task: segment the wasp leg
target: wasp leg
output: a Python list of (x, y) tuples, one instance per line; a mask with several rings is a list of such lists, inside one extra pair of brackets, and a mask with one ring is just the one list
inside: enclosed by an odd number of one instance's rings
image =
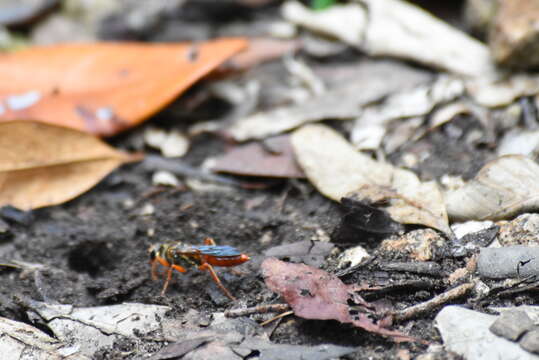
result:
[(210, 274), (217, 285), (231, 300), (236, 301), (236, 299), (224, 286), (221, 282), (216, 273), (211, 265), (207, 263), (204, 263), (198, 267), (201, 270), (205, 270), (209, 271)]
[(172, 265), (168, 267), (167, 273), (167, 277), (162, 290), (161, 292), (161, 296), (164, 296), (166, 291), (168, 287), (169, 282), (171, 279), (173, 270), (176, 270), (182, 273), (185, 273), (187, 270), (181, 266), (177, 265)]
[(152, 260), (151, 263), (151, 272), (152, 280), (157, 280), (158, 278), (156, 270), (158, 264), (156, 260)]
[(216, 244), (213, 238), (208, 237), (204, 239), (204, 245), (211, 245), (215, 246)]
[(171, 279), (173, 267), (171, 266), (169, 267), (168, 267), (166, 280), (164, 284), (163, 288), (161, 292), (161, 296), (164, 296), (166, 291), (168, 287), (169, 282)]

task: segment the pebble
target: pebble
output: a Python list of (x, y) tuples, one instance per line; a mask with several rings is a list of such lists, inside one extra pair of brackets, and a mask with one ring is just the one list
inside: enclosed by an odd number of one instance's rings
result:
[(392, 236), (388, 239), (383, 241), (380, 247), (382, 251), (395, 252), (399, 254), (407, 254), (411, 259), (419, 261), (428, 261), (433, 260), (438, 249), (445, 245), (445, 240), (439, 233), (431, 229), (421, 229), (419, 230), (411, 231), (401, 236)]
[(159, 185), (176, 187), (180, 185), (180, 182), (176, 176), (170, 172), (166, 171), (156, 171), (152, 176), (152, 184), (157, 186)]
[(0, 241), (8, 240), (12, 235), (9, 224), (0, 218)]
[(539, 247), (533, 247), (518, 245), (516, 246), (508, 246), (500, 248), (482, 248), (478, 257), (477, 270), (481, 278), (501, 279), (533, 276), (539, 276)]
[(511, 221), (507, 222), (499, 222), (500, 228), (498, 238), (499, 243), (503, 246), (514, 245), (522, 245), (539, 246), (539, 214), (523, 214)]
[(490, 327), (490, 331), (497, 335), (505, 338), (509, 340), (516, 341), (521, 335), (530, 330), (533, 329), (534, 325), (533, 321), (530, 318), (524, 311), (513, 310), (502, 313)]
[(527, 0), (512, 0), (510, 1), (500, 1), (496, 15), (492, 24), (489, 39), (489, 46), (494, 59), (500, 64), (513, 67), (524, 68), (530, 68), (539, 66), (539, 49), (536, 44), (539, 40), (539, 2)]
[(536, 354), (539, 354), (539, 328), (537, 328), (533, 330), (526, 333), (520, 342), (520, 346), (524, 349), (528, 351), (532, 352)]
[(444, 345), (447, 350), (455, 352), (460, 355), (465, 359), (481, 360), (502, 359), (525, 360), (538, 359), (538, 357), (521, 348), (519, 344), (497, 336), (488, 329), (496, 320), (497, 316), (484, 314), (455, 305), (450, 305), (443, 308), (438, 314), (435, 319), (435, 323), (442, 337)]

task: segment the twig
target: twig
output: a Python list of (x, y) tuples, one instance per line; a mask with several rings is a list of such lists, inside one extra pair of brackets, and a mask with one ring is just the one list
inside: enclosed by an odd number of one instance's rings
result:
[(287, 304), (282, 303), (278, 304), (261, 305), (254, 307), (247, 308), (241, 309), (234, 309), (225, 311), (224, 316), (232, 318), (243, 316), (254, 314), (259, 314), (271, 312), (281, 312), (289, 310), (290, 306)]
[(435, 262), (391, 262), (389, 263), (383, 263), (379, 265), (382, 270), (389, 271), (395, 271), (410, 272), (420, 274), (425, 274), (433, 276), (442, 276), (441, 266)]
[(229, 185), (242, 187), (244, 185), (242, 182), (222, 176), (213, 174), (207, 171), (189, 165), (181, 160), (164, 158), (156, 155), (147, 155), (142, 163), (143, 168), (148, 171), (156, 171), (161, 170), (168, 171), (176, 175), (187, 177), (197, 178), (202, 180)]
[(289, 315), (291, 315), (295, 312), (291, 310), (286, 312), (285, 312), (278, 315), (270, 319), (265, 321), (260, 324), (262, 326), (264, 326), (276, 320), (280, 319)]
[(397, 321), (401, 321), (410, 319), (432, 310), (450, 301), (465, 295), (469, 291), (474, 287), (474, 283), (465, 283), (447, 291), (425, 302), (415, 305), (394, 313), (395, 319)]

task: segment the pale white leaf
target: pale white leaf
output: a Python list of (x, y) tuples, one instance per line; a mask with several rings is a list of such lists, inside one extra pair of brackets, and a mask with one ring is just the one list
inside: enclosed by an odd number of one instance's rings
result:
[(447, 234), (451, 234), (442, 196), (435, 182), (421, 182), (413, 172), (395, 167), (387, 163), (376, 161), (367, 156), (356, 151), (353, 146), (334, 130), (326, 126), (320, 125), (306, 125), (292, 134), (292, 142), (298, 162), (303, 169), (311, 183), (324, 195), (339, 202), (343, 197), (354, 195), (375, 202), (382, 200), (389, 200), (389, 204), (385, 209), (395, 221), (408, 224), (422, 224), (439, 230)]
[(520, 213), (533, 211), (539, 209), (539, 165), (529, 158), (519, 155), (510, 155), (501, 157), (486, 164), (473, 179), (460, 188), (445, 193), (445, 201), (449, 217), (458, 221), (473, 220), (497, 220), (513, 216)]

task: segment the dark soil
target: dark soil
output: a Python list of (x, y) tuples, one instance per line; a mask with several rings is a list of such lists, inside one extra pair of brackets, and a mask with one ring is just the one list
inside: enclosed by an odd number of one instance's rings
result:
[[(0, 316), (34, 324), (25, 311), (25, 303), (30, 299), (81, 307), (136, 302), (168, 305), (173, 309), (169, 314), (170, 319), (182, 319), (189, 310), (196, 309), (202, 317), (231, 308), (281, 302), (276, 294), (267, 289), (259, 272), (264, 251), (274, 246), (306, 240), (334, 240), (344, 212), (339, 205), (323, 197), (305, 180), (234, 179), (252, 184), (253, 189), (204, 182), (195, 189), (184, 186), (176, 188), (160, 188), (152, 185), (150, 172), (142, 164), (129, 164), (114, 172), (89, 192), (64, 205), (37, 210), (26, 214), (7, 209), (2, 210), (0, 217), (8, 223), (10, 236), (0, 237), (0, 263), (9, 263), (16, 260), (42, 266), (34, 271), (0, 266)], [(463, 259), (440, 256), (436, 259), (442, 267), (441, 275), (434, 276), (382, 271), (379, 265), (385, 261), (408, 260), (377, 251), (378, 244), (386, 236), (357, 232), (352, 238), (338, 244), (339, 251), (359, 243), (377, 256), (376, 261), (341, 277), (345, 283), (390, 284), (394, 287), (383, 293), (363, 294), (367, 301), (387, 300), (398, 310), (427, 300), (449, 288), (446, 277), (450, 272), (465, 265)], [(212, 281), (208, 274), (196, 270), (183, 274), (175, 273), (165, 297), (159, 295), (164, 281), (151, 281), (148, 249), (152, 244), (181, 241), (190, 244), (201, 244), (205, 237), (213, 237), (218, 244), (234, 246), (251, 257), (250, 261), (236, 268), (241, 274), (219, 269), (223, 283), (238, 299), (238, 304), (231, 302)], [(291, 316), (284, 319), (273, 331), (271, 339), (275, 343), (310, 345), (327, 343), (359, 347), (351, 359), (396, 359), (398, 350), (407, 349), (413, 357), (426, 351), (428, 345), (417, 343), (397, 344), (391, 340), (335, 321), (314, 321)], [(445, 125), (402, 150), (413, 153), (428, 150), (431, 156), (414, 170), (424, 179), (436, 179), (447, 173), (470, 178), (493, 154), (485, 144), (468, 144), (464, 137), (452, 139)], [(215, 18), (234, 19), (246, 29), (260, 17), (242, 6), (242, 12), (201, 14), (196, 6), (186, 16), (186, 28), (205, 25), (207, 34), (223, 35), (227, 32), (225, 24)], [(153, 124), (170, 127), (185, 119), (184, 125), (196, 120), (212, 118), (214, 114), (229, 110), (220, 102), (208, 101), (194, 111), (165, 112), (152, 119)], [(133, 348), (141, 355), (156, 352), (166, 344), (156, 341), (126, 340), (118, 341), (113, 348), (100, 349), (94, 357), (98, 359), (126, 359), (134, 357)], [(182, 161), (196, 168), (208, 157), (222, 153), (227, 141), (216, 136), (204, 135), (193, 139), (192, 149)], [(414, 337), (439, 345), (441, 338), (433, 325), (433, 313), (417, 319), (395, 324), (393, 328)], [(102, 29), (111, 38), (186, 40), (179, 35), (192, 33), (176, 30), (174, 39), (166, 37), (166, 23), (151, 36)], [(135, 131), (110, 140), (116, 147), (141, 150), (142, 132)], [(336, 254), (331, 254), (321, 267), (336, 273)], [(275, 5), (257, 11), (264, 16), (275, 17), (278, 9)], [(465, 134), (473, 122), (464, 120), (447, 125), (460, 127)], [(328, 59), (328, 66), (335, 67), (337, 61), (347, 61), (346, 52), (344, 58)], [(389, 155), (389, 160), (398, 165), (401, 153)], [(534, 302), (532, 298), (521, 294), (518, 303)], [(455, 359), (451, 354), (442, 353), (438, 358)], [(270, 73), (274, 81), (282, 76), (280, 72)], [(262, 98), (261, 104), (270, 107), (274, 104)], [(257, 76), (256, 69), (251, 71), (251, 76)]]
[[(176, 273), (165, 297), (160, 296), (162, 281), (151, 281), (147, 248), (155, 243), (180, 241), (199, 245), (205, 237), (214, 237), (218, 243), (231, 245), (250, 255), (252, 260), (237, 268), (242, 275), (220, 270), (222, 280), (243, 306), (253, 306), (275, 302), (278, 298), (267, 289), (259, 272), (264, 250), (279, 245), (305, 240), (317, 240), (323, 234), (333, 234), (343, 214), (336, 204), (320, 195), (306, 182), (289, 181), (271, 182), (271, 187), (258, 190), (246, 190), (229, 186), (210, 191), (194, 191), (181, 188), (157, 188), (152, 186), (149, 173), (140, 165), (128, 165), (110, 175), (97, 187), (70, 203), (25, 214), (17, 221), (7, 216), (13, 238), (1, 244), (1, 258), (7, 262), (17, 260), (44, 265), (40, 271), (28, 272), (10, 268), (1, 268), (0, 277), (2, 288), (0, 315), (23, 321), (29, 321), (21, 304), (26, 298), (53, 303), (71, 304), (78, 307), (133, 302), (167, 305), (173, 307), (169, 317), (179, 319), (191, 308), (205, 314), (237, 307), (222, 294), (208, 275), (196, 270), (183, 275)], [(398, 349), (407, 348), (414, 354), (424, 352), (427, 346), (415, 344), (396, 344), (390, 340), (335, 321), (316, 321), (290, 317), (282, 322), (273, 333), (272, 340), (278, 343), (310, 345), (329, 343), (359, 347), (363, 350), (352, 358), (382, 359), (393, 357)], [(386, 273), (372, 265), (342, 278), (347, 284), (367, 280), (374, 283), (398, 283), (410, 280), (424, 280), (423, 289), (407, 285), (381, 296), (401, 308), (428, 299), (447, 288), (442, 278)], [(425, 318), (398, 324), (396, 328), (412, 336), (434, 342), (441, 340), (432, 323), (432, 314)], [(194, 141), (193, 150), (184, 161), (196, 165), (198, 160), (220, 151), (221, 140), (205, 136)], [(127, 340), (111, 349), (102, 349), (99, 359), (119, 359), (132, 340)], [(380, 240), (379, 236), (358, 233), (356, 240), (373, 251)], [(155, 352), (164, 344), (149, 342), (137, 345), (139, 351)], [(449, 271), (463, 264), (451, 261), (444, 263), (444, 270)], [(142, 210), (151, 204), (155, 211), (149, 215), (141, 215)], [(334, 268), (335, 257), (330, 257), (323, 267)], [(367, 296), (368, 301), (379, 300), (380, 296)], [(128, 136), (115, 140), (120, 144), (128, 140)], [(251, 204), (255, 198), (257, 205), (253, 208)], [(378, 254), (382, 262), (384, 255)]]

